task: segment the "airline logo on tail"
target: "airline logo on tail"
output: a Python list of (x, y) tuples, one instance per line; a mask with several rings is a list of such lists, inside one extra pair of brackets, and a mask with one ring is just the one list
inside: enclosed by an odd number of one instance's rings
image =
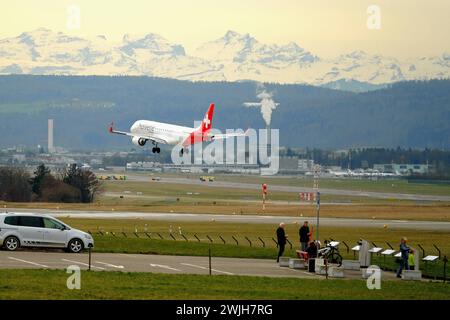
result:
[(211, 131), (213, 114), (214, 112), (214, 103), (211, 103), (200, 126), (195, 130), (187, 137), (183, 143), (183, 146), (188, 146), (197, 143), (210, 140), (209, 133)]
[(210, 131), (212, 124), (213, 115), (214, 111), (214, 105), (212, 102), (209, 107), (202, 122), (201, 131), (203, 133)]

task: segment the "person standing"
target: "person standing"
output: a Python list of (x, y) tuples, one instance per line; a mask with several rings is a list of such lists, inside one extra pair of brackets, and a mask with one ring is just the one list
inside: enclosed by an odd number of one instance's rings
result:
[(397, 278), (401, 278), (401, 274), (403, 269), (408, 270), (409, 268), (408, 263), (409, 253), (411, 249), (407, 246), (407, 238), (405, 237), (401, 238), (400, 249), (401, 256), (400, 265), (397, 272)]
[(285, 233), (285, 223), (281, 222), (279, 225), (279, 226), (276, 231), (277, 236), (277, 240), (279, 248), (278, 256), (277, 258), (277, 262), (279, 262), (279, 258), (283, 255), (285, 248), (287, 236)]
[(308, 225), (308, 221), (305, 221), (303, 225), (299, 230), (299, 234), (301, 246), (301, 251), (306, 251), (306, 249), (308, 246), (310, 235), (310, 230)]
[(415, 250), (413, 249), (412, 248), (409, 254), (408, 261), (409, 270), (415, 270)]

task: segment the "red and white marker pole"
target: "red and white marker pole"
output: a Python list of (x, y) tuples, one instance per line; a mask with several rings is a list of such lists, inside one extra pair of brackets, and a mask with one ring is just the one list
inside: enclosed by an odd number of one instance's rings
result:
[(267, 185), (268, 184), (264, 183), (262, 185), (262, 200), (263, 210), (265, 210), (265, 203), (267, 195)]

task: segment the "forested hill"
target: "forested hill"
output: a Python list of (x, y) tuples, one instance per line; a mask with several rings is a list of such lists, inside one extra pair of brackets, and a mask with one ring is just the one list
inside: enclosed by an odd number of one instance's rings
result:
[[(134, 121), (140, 119), (149, 119), (192, 126), (194, 120), (201, 120), (210, 102), (217, 103), (212, 126), (220, 129), (233, 128), (264, 128), (265, 124), (259, 109), (244, 107), (243, 102), (257, 102), (257, 85), (253, 82), (191, 82), (149, 77), (58, 76), (0, 75), (0, 146), (25, 145), (47, 145), (47, 118), (55, 118), (55, 145), (69, 148), (102, 149), (130, 146), (127, 138), (107, 135), (107, 126), (113, 120), (118, 129), (127, 130)], [(397, 83), (385, 89), (364, 93), (353, 93), (303, 85), (288, 85), (266, 84), (265, 89), (273, 94), (273, 98), (279, 105), (272, 115), (271, 127), (280, 129), (281, 144), (293, 147), (341, 148), (362, 146), (450, 148), (450, 80), (433, 80)]]

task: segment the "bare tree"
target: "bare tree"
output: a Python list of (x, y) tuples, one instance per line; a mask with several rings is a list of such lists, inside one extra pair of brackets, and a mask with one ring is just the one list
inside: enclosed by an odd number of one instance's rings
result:
[(73, 165), (68, 168), (64, 174), (63, 178), (63, 182), (79, 190), (80, 194), (80, 201), (84, 203), (88, 203), (93, 202), (94, 198), (101, 190), (101, 184), (93, 172), (89, 170), (79, 168), (75, 165)]
[(32, 196), (31, 185), (29, 184), (30, 178), (29, 173), (25, 170), (21, 168), (9, 167), (0, 167), (0, 200), (6, 201), (17, 202), (27, 202), (31, 201), (31, 194)]

